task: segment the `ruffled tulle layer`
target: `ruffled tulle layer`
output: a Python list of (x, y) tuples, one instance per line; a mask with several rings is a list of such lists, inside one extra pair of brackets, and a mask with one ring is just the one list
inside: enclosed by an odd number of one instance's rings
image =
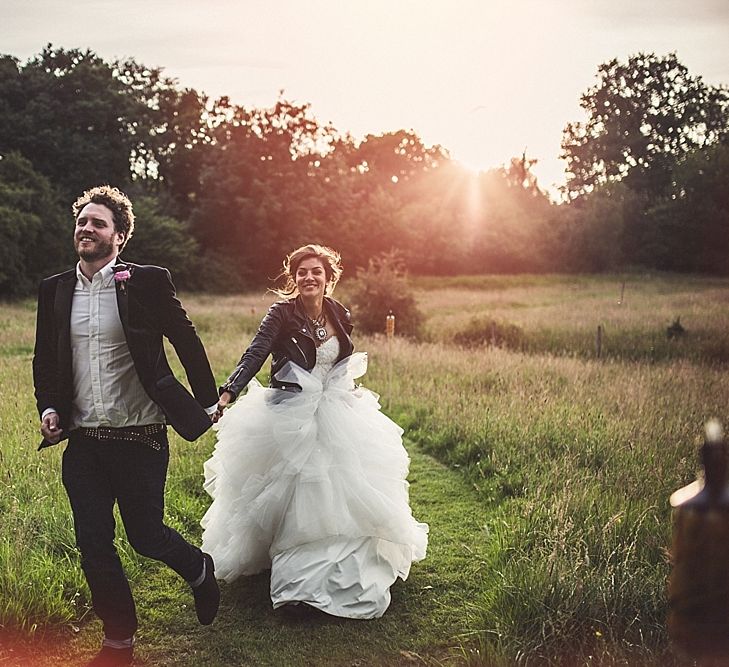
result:
[(336, 364), (323, 380), (290, 363), (276, 377), (284, 383), (297, 383), (303, 390), (298, 393), (266, 388), (254, 381), (216, 426), (219, 438), (212, 457), (205, 465), (205, 488), (214, 501), (203, 518), (203, 550), (214, 556), (217, 576), (227, 581), (271, 567), (271, 595), (274, 606), (301, 601), (338, 616), (370, 618), (382, 615), (390, 602), (389, 588), (396, 578), (407, 578), (411, 563), (425, 557), (428, 526), (413, 519), (409, 506), (407, 476), (409, 460), (401, 441), (402, 429), (380, 412), (377, 396), (364, 388), (355, 388), (354, 380), (366, 372), (367, 356), (360, 352)]

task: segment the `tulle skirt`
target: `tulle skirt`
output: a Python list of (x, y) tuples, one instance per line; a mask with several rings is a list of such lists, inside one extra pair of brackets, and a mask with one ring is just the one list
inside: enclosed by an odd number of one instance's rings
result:
[(271, 568), (271, 597), (274, 608), (287, 604), (306, 603), (333, 615), (354, 618), (379, 618), (390, 604), (390, 587), (397, 577), (407, 578), (412, 562), (425, 558), (428, 526), (415, 520), (409, 508), (407, 474), (410, 460), (402, 444), (402, 429), (381, 412), (377, 395), (353, 383), (366, 372), (367, 354), (356, 353), (335, 365), (322, 379), (293, 364), (287, 364), (276, 379), (303, 387), (298, 393), (263, 387), (254, 380), (216, 426), (218, 441), (212, 457), (205, 463), (205, 489), (214, 500), (203, 518), (203, 549), (214, 557), (217, 577), (228, 581)]

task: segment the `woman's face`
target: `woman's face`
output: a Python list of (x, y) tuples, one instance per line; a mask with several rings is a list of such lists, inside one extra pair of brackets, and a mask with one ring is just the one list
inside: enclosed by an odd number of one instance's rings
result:
[(310, 257), (302, 260), (297, 267), (295, 277), (295, 282), (300, 294), (305, 298), (310, 299), (314, 299), (323, 298), (327, 281), (323, 262), (318, 258), (314, 257)]

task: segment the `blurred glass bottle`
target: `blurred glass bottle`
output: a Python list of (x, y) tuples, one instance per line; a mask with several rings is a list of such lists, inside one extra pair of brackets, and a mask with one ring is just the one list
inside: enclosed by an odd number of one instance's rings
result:
[(677, 648), (702, 664), (715, 664), (715, 660), (729, 659), (729, 492), (727, 488), (727, 449), (720, 424), (714, 420), (706, 425), (706, 438), (699, 454), (704, 470), (704, 477), (674, 492), (669, 499), (673, 509), (672, 571), (669, 582), (669, 605), (668, 628), (672, 642)]

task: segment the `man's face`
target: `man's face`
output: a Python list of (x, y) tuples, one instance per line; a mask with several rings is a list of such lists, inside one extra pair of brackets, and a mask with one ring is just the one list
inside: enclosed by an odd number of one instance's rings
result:
[(115, 230), (112, 211), (106, 206), (101, 204), (89, 203), (81, 210), (76, 221), (74, 236), (74, 247), (79, 257), (88, 262), (94, 262), (104, 259), (110, 260), (118, 254), (124, 239), (123, 235)]

